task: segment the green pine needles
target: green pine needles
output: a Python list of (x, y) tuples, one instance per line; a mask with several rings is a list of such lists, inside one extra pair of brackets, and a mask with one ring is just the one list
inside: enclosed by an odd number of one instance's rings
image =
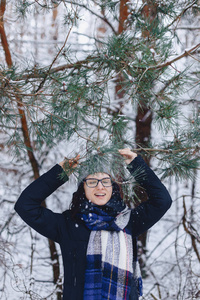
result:
[[(18, 5), (18, 12), (25, 14), (26, 10), (28, 14), (35, 9), (49, 10), (62, 8), (63, 20), (71, 18), (76, 20), (76, 27), (82, 20), (80, 16), (85, 11), (103, 22), (108, 31), (104, 36), (98, 39), (88, 33), (92, 41), (86, 52), (82, 53), (81, 57), (77, 58), (68, 45), (62, 49), (58, 50), (57, 54), (49, 58), (49, 65), (35, 64), (28, 62), (26, 66), (21, 64), (17, 57), (12, 67), (0, 66), (0, 88), (1, 104), (0, 115), (1, 129), (8, 146), (14, 148), (19, 158), (22, 148), (38, 153), (44, 149), (44, 145), (49, 149), (62, 140), (77, 140), (77, 145), (84, 140), (85, 146), (85, 152), (80, 156), (85, 157), (93, 149), (99, 153), (100, 161), (104, 160), (105, 154), (115, 158), (118, 149), (128, 146), (137, 152), (145, 155), (157, 157), (161, 163), (161, 173), (165, 177), (174, 175), (178, 178), (184, 178), (191, 177), (195, 169), (199, 168), (199, 96), (197, 92), (199, 83), (198, 79), (199, 65), (190, 63), (180, 69), (172, 64), (184, 57), (195, 56), (199, 45), (186, 52), (182, 56), (175, 52), (174, 43), (177, 41), (173, 25), (188, 11), (192, 12), (193, 5), (196, 10), (198, 5), (195, 1), (179, 2), (170, 1), (166, 3), (159, 1), (150, 3), (154, 8), (151, 16), (145, 15), (144, 5), (137, 4), (133, 1), (128, 3), (128, 13), (123, 32), (119, 34), (117, 27), (121, 21), (118, 1), (83, 1), (79, 3), (68, 1), (40, 1), (34, 3), (27, 1), (20, 1)], [(153, 125), (158, 131), (158, 137), (155, 144), (149, 140), (145, 145), (138, 144), (134, 135), (135, 122), (138, 109), (142, 110), (146, 107), (153, 118)], [(192, 121), (188, 114), (189, 110), (194, 113), (195, 117)], [(23, 129), (25, 117), (28, 126)], [(67, 24), (68, 35), (72, 34)], [(30, 145), (24, 141), (29, 137)], [(145, 122), (147, 115), (140, 121)], [(77, 43), (77, 48), (82, 46)], [(195, 101), (189, 101), (193, 97)]]

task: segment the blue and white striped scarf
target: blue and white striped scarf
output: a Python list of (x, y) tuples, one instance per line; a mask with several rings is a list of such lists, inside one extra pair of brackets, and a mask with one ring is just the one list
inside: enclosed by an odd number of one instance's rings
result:
[(93, 206), (91, 205), (89, 213), (81, 213), (80, 217), (91, 231), (87, 251), (87, 263), (85, 275), (84, 300), (101, 300), (105, 299), (114, 300), (130, 299), (130, 295), (132, 280), (137, 280), (137, 285), (140, 284), (140, 296), (141, 294), (141, 275), (137, 273), (140, 270), (137, 262), (133, 257), (133, 243), (131, 234), (126, 227), (130, 218), (131, 210), (126, 206), (121, 212), (114, 216), (101, 209), (97, 206)]

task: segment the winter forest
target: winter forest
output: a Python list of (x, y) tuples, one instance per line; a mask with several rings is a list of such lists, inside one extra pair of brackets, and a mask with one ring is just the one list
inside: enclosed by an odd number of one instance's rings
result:
[[(0, 0), (0, 150), (0, 299), (5, 300), (30, 299), (62, 299), (62, 287), (63, 277), (62, 260), (58, 244), (41, 236), (24, 223), (14, 210), (14, 204), (25, 187), (65, 157), (72, 158), (80, 154), (80, 162), (94, 153), (98, 153), (100, 159), (106, 163), (112, 161), (113, 171), (120, 179), (126, 176), (116, 150), (128, 147), (142, 156), (155, 172), (168, 189), (173, 200), (173, 205), (164, 217), (146, 233), (140, 236), (138, 240), (139, 261), (143, 278), (143, 300), (185, 300), (200, 299), (200, 190), (199, 177), (200, 155), (200, 0), (131, 0), (82, 0), (78, 1), (56, 0)], [(67, 182), (45, 201), (44, 205), (55, 212), (62, 212), (68, 208), (77, 184), (78, 169)], [(147, 195), (129, 179), (122, 187), (123, 195), (129, 206), (133, 207), (142, 201), (146, 201)]]

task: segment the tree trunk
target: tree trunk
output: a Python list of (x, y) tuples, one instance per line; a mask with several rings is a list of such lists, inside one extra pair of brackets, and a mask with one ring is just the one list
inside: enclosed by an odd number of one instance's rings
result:
[[(33, 171), (34, 177), (34, 179), (36, 179), (40, 176), (39, 171), (38, 164), (34, 154), (33, 148), (31, 144), (30, 136), (28, 128), (28, 125), (24, 109), (24, 107), (22, 99), (15, 92), (15, 96), (21, 124), (21, 128), (23, 135), (24, 144), (25, 144), (30, 163)], [(6, 7), (6, 0), (1, 0), (0, 5), (0, 33), (2, 46), (4, 50), (5, 54), (5, 59), (7, 64), (10, 69), (13, 65), (12, 58), (9, 48), (4, 26), (4, 15)], [(50, 255), (53, 262), (52, 266), (53, 268), (53, 282), (58, 285), (59, 290), (61, 289), (61, 285), (59, 283), (60, 271), (59, 260), (55, 243), (51, 240), (48, 240), (50, 252)], [(57, 300), (61, 300), (62, 293), (61, 292), (57, 292)], [(42, 206), (46, 207), (46, 203), (44, 201)]]
[[(135, 139), (137, 146), (142, 146), (140, 147), (148, 148), (148, 144), (150, 140), (151, 136), (151, 131), (152, 115), (147, 105), (141, 101), (140, 102), (137, 107), (136, 126), (136, 135)], [(145, 232), (139, 236), (138, 241), (140, 241), (139, 246), (139, 259), (142, 272), (142, 276), (144, 277), (146, 276), (145, 267), (145, 260), (142, 259), (144, 253), (145, 254), (146, 254), (146, 250), (147, 232)], [(139, 198), (141, 202), (143, 202), (147, 201), (147, 194), (145, 193), (140, 189), (138, 189), (137, 194), (138, 200)], [(150, 157), (144, 157), (145, 162), (149, 165), (150, 163)]]
[[(128, 0), (121, 0), (120, 3), (119, 19), (118, 30), (118, 34), (120, 34), (124, 31), (126, 30), (126, 22), (128, 15)], [(119, 75), (116, 81), (115, 92), (116, 97), (119, 99), (123, 99), (124, 95), (125, 92), (123, 91), (121, 83), (123, 80), (123, 79), (122, 75)], [(119, 102), (119, 110), (121, 110), (122, 109), (123, 101), (121, 102)]]
[[(141, 97), (137, 107), (136, 126), (136, 135), (135, 139), (136, 141), (137, 147), (142, 147), (147, 148), (151, 138), (151, 133), (152, 115), (150, 109), (148, 105), (148, 98), (147, 100), (145, 96), (141, 91)], [(150, 24), (153, 22), (157, 15), (157, 5), (154, 1), (150, 0), (146, 1), (142, 0), (144, 4), (142, 13), (145, 19), (149, 19), (147, 20), (151, 23)], [(140, 256), (142, 258), (142, 254), (146, 254), (146, 250), (147, 232), (145, 232), (138, 238), (141, 243)], [(143, 202), (147, 200), (147, 196), (144, 192), (138, 191), (138, 195), (139, 199)], [(148, 30), (143, 30), (142, 34), (144, 38), (148, 38), (151, 36), (151, 32)], [(143, 276), (145, 276), (145, 261), (141, 258), (140, 259), (140, 262), (143, 273)], [(144, 157), (145, 160), (148, 165), (150, 165), (150, 156), (146, 157)], [(138, 92), (140, 92), (139, 90), (138, 88)]]
[(126, 21), (128, 17), (129, 13), (128, 12), (128, 2), (130, 1), (126, 0), (121, 0), (120, 3), (120, 12), (119, 19), (118, 34), (120, 34), (124, 31), (126, 30)]
[[(138, 93), (141, 94), (140, 102), (138, 103), (136, 121), (136, 133), (135, 140), (138, 146), (147, 147), (151, 137), (151, 131), (152, 115), (149, 107), (148, 106), (148, 102), (145, 96), (138, 89)], [(120, 34), (126, 30), (126, 21), (128, 17), (128, 1), (124, 0), (120, 0), (120, 6), (119, 19), (118, 34)], [(143, 14), (144, 18), (148, 19), (150, 23), (156, 18), (157, 14), (157, 6), (154, 1), (148, 1), (146, 2), (143, 1), (144, 4), (143, 9)], [(139, 252), (141, 258), (146, 252), (146, 245), (147, 233), (144, 233), (139, 238), (140, 244)], [(119, 76), (118, 81), (115, 88), (118, 99), (123, 99), (124, 93), (120, 82), (124, 79)], [(147, 200), (147, 195), (142, 192), (144, 191), (138, 190), (137, 195), (142, 202)], [(143, 272), (143, 276), (145, 276), (145, 261), (140, 258), (140, 262)], [(151, 36), (151, 32), (146, 30), (142, 34), (144, 38)], [(146, 157), (144, 158), (148, 166), (150, 163), (150, 157)], [(119, 106), (122, 106), (123, 101)]]
[(53, 36), (53, 40), (57, 40), (58, 38), (58, 27), (57, 20), (58, 12), (57, 5), (54, 3), (53, 15), (52, 18), (53, 16), (52, 20), (52, 24), (51, 25), (53, 29), (54, 27)]

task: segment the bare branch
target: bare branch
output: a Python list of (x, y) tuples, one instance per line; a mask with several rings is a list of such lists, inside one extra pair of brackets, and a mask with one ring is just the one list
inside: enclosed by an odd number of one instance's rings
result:
[(180, 26), (182, 27), (177, 27), (176, 30), (200, 30), (200, 27), (196, 26), (198, 27), (186, 26)]
[(187, 223), (186, 219), (187, 211), (184, 196), (183, 199), (183, 203), (184, 213), (182, 219), (183, 225), (183, 229), (184, 227), (185, 232), (189, 234), (191, 238), (192, 246), (200, 263), (200, 253), (199, 253), (197, 248), (196, 241), (200, 242), (200, 241), (197, 236), (194, 235), (194, 234), (189, 228), (186, 223)]

